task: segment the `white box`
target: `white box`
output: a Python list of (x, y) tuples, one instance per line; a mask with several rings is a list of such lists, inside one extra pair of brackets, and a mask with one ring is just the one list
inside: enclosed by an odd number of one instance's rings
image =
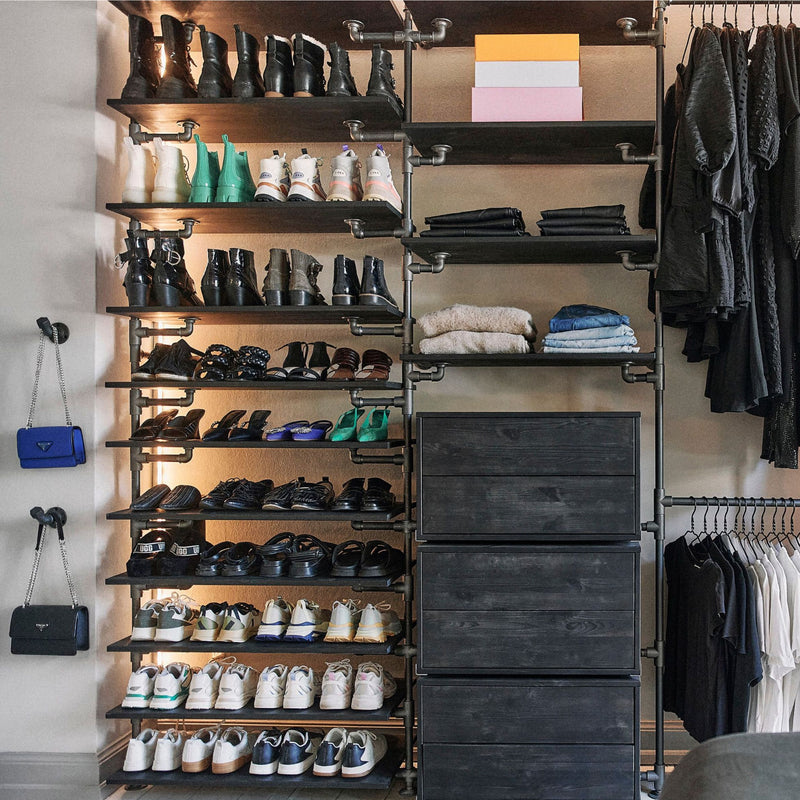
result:
[(475, 86), (499, 88), (508, 87), (580, 87), (580, 61), (485, 61), (475, 63)]

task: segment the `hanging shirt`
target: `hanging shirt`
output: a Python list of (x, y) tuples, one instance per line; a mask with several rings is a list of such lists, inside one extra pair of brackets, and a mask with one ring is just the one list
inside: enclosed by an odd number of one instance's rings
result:
[(782, 568), (785, 575), (787, 590), (787, 607), (790, 624), (790, 643), (795, 667), (783, 677), (783, 705), (782, 730), (787, 732), (792, 730), (792, 714), (800, 687), (800, 573), (784, 547), (780, 546), (777, 551), (777, 559)]
[(761, 730), (762, 718), (763, 694), (765, 690), (766, 666), (765, 638), (766, 634), (765, 607), (762, 578), (763, 569), (757, 570), (754, 564), (750, 564), (747, 568), (753, 590), (754, 612), (759, 645), (760, 660), (762, 668), (763, 679), (751, 689), (748, 716), (748, 732), (757, 732)]

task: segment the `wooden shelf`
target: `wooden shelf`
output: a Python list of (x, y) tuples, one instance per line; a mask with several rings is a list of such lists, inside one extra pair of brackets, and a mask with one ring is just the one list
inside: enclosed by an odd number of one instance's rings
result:
[[(199, 124), (195, 131), (206, 144), (221, 143), (223, 132), (238, 146), (243, 143), (316, 142), (350, 142), (350, 135), (344, 120), (355, 119), (363, 121), (367, 130), (398, 130), (402, 117), (399, 107), (390, 98), (379, 96), (341, 98), (331, 97), (297, 98), (236, 98), (180, 100), (152, 99), (142, 100), (108, 99), (109, 106), (152, 133), (173, 133), (182, 131), (179, 121), (192, 120)], [(255, 150), (250, 156), (250, 164), (254, 171), (257, 166)], [(266, 144), (260, 144), (259, 149), (265, 157), (269, 151)], [(194, 141), (181, 146), (194, 149)], [(328, 150), (333, 154), (334, 147), (329, 145)], [(369, 149), (369, 143), (361, 146)]]
[(350, 227), (343, 221), (348, 218), (364, 219), (367, 231), (391, 231), (398, 223), (402, 215), (385, 201), (355, 202), (252, 202), (243, 203), (205, 203), (141, 204), (109, 203), (105, 205), (108, 210), (158, 230), (171, 230), (180, 228), (179, 219), (192, 218), (198, 222), (194, 232), (206, 234), (251, 233), (329, 233), (350, 234)]
[(254, 390), (259, 391), (326, 391), (364, 389), (368, 390), (401, 389), (403, 384), (396, 382), (361, 380), (357, 381), (194, 381), (107, 381), (104, 387), (127, 389), (172, 389), (177, 390), (198, 389), (234, 391)]
[(624, 165), (615, 144), (629, 142), (635, 145), (637, 154), (643, 155), (651, 152), (654, 133), (654, 121), (586, 121), (581, 122), (515, 122), (495, 123), (491, 122), (421, 123), (404, 124), (402, 128), (409, 136), (418, 152), (424, 156), (430, 156), (433, 145), (446, 144), (454, 148), (446, 156), (446, 165), (508, 165), (531, 164), (579, 165), (594, 164)]
[(254, 575), (235, 577), (204, 577), (192, 575), (178, 576), (164, 576), (130, 577), (125, 572), (105, 579), (106, 585), (127, 585), (150, 589), (181, 588), (198, 585), (231, 586), (303, 586), (315, 588), (321, 586), (332, 586), (346, 589), (356, 587), (364, 591), (379, 591), (389, 588), (394, 581), (402, 575), (402, 570), (385, 577), (371, 578), (318, 576), (311, 578), (265, 577)]
[(619, 367), (624, 365), (651, 366), (655, 363), (655, 354), (651, 352), (645, 353), (599, 353), (594, 355), (579, 353), (562, 354), (554, 353), (503, 354), (417, 354), (401, 355), (401, 360), (412, 363), (423, 368), (431, 368), (438, 365), (458, 367)]
[(620, 258), (616, 252), (626, 250), (633, 252), (632, 260), (637, 263), (650, 261), (656, 252), (656, 235), (630, 235), (593, 237), (585, 236), (532, 236), (490, 237), (407, 237), (400, 241), (415, 254), (432, 264), (434, 253), (445, 252), (450, 254), (446, 265), (470, 264), (620, 264)]
[[(457, 4), (449, 0), (406, 0), (405, 6), (410, 9), (417, 27), (424, 32), (430, 32), (433, 18), (444, 17), (453, 20), (453, 27), (448, 30), (442, 46), (457, 47), (474, 47), (474, 34), (561, 33), (579, 33), (581, 45), (612, 45), (629, 46), (615, 20), (624, 17), (635, 17), (639, 23), (638, 31), (649, 29), (653, 14), (653, 0), (534, 0), (530, 2), (483, 0), (461, 0)], [(650, 44), (645, 40), (638, 40), (636, 44)]]
[(144, 511), (134, 511), (127, 509), (111, 512), (106, 515), (107, 520), (139, 520), (143, 521), (154, 520), (173, 521), (190, 520), (221, 521), (266, 521), (279, 520), (290, 524), (297, 521), (342, 521), (387, 522), (403, 512), (403, 505), (397, 505), (389, 512), (340, 512), (326, 511), (322, 512), (306, 511), (222, 511), (210, 512), (197, 509), (184, 511), (163, 511), (159, 509)]
[(349, 450), (376, 449), (381, 450), (402, 447), (404, 443), (401, 439), (393, 439), (375, 442), (341, 441), (343, 442), (326, 440), (320, 441), (213, 441), (191, 440), (187, 441), (161, 440), (156, 439), (147, 441), (123, 440), (105, 442), (108, 448), (157, 448), (161, 449), (168, 448), (188, 450), (201, 449), (260, 449), (264, 450), (277, 449), (285, 450), (300, 449), (338, 449)]
[(397, 324), (403, 316), (400, 310), (386, 306), (359, 305), (345, 306), (294, 306), (281, 306), (208, 306), (186, 307), (138, 307), (122, 306), (106, 307), (106, 313), (118, 316), (156, 321), (183, 320), (190, 318), (203, 325), (347, 325), (352, 318), (363, 324)]

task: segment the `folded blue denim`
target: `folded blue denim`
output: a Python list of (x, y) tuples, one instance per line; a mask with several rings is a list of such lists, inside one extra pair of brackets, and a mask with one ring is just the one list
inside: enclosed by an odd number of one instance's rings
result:
[(624, 324), (628, 325), (631, 321), (628, 317), (610, 309), (581, 304), (562, 307), (550, 321), (549, 328), (552, 333), (570, 330), (576, 330)]
[(555, 333), (547, 333), (547, 340), (568, 341), (578, 339), (582, 340), (589, 339), (609, 338), (619, 336), (634, 335), (634, 330), (629, 325), (619, 324), (621, 325), (607, 326), (578, 330), (572, 330)]
[(600, 353), (638, 353), (641, 349), (637, 346), (620, 345), (616, 346), (611, 346), (604, 348), (595, 348), (589, 349), (577, 347), (561, 347), (543, 346), (542, 353), (557, 353), (561, 354), (570, 353), (582, 353), (585, 355), (592, 355)]
[(617, 337), (601, 338), (563, 340), (553, 339), (547, 335), (543, 340), (543, 345), (560, 349), (599, 349), (618, 346), (634, 346), (638, 344), (636, 337), (631, 335), (626, 335)]

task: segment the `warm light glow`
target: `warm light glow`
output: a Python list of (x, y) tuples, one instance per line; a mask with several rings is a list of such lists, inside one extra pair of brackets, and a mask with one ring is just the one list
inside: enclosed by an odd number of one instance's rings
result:
[(166, 69), (166, 53), (163, 44), (159, 49), (159, 56), (158, 54), (159, 62), (159, 73), (162, 78), (165, 73)]

